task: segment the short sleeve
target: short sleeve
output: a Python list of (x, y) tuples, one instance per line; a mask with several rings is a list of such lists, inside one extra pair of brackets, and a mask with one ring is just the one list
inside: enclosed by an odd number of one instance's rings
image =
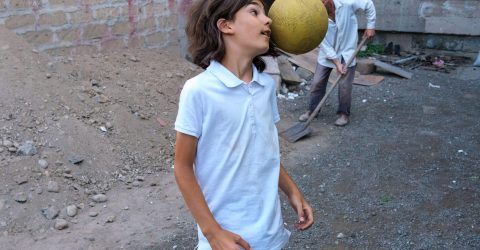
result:
[(275, 124), (279, 122), (280, 120), (280, 116), (279, 114), (277, 101), (276, 90), (274, 86), (272, 93), (271, 94), (271, 101), (272, 109), (273, 121)]
[(203, 118), (202, 117), (202, 104), (199, 91), (195, 86), (194, 87), (192, 83), (189, 79), (186, 83), (180, 95), (179, 107), (175, 123), (175, 130), (179, 132), (199, 138), (201, 135)]

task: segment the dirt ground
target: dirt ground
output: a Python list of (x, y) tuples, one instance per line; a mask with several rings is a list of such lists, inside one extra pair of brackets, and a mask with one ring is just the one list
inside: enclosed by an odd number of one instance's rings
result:
[[(0, 245), (2, 249), (193, 249), (196, 243), (196, 227), (174, 183), (173, 168), (174, 123), (179, 93), (185, 80), (202, 71), (181, 58), (176, 47), (160, 50), (146, 50), (142, 49), (105, 52), (101, 54), (51, 56), (38, 52), (12, 33), (0, 27)], [(467, 63), (450, 74), (415, 69), (411, 81), (390, 75), (381, 83), (372, 87), (354, 86), (351, 124), (342, 128), (334, 127), (336, 100), (334, 95), (311, 126), (316, 133), (292, 145), (281, 138), (283, 163), (315, 209), (316, 223), (309, 231), (296, 232), (291, 225), (296, 218), (283, 198), (285, 223), (293, 233), (287, 249), (480, 249), (480, 119), (476, 116), (480, 107), (480, 68), (473, 68)], [(279, 106), (281, 114), (280, 131), (292, 126), (305, 108), (308, 99), (304, 88), (295, 100), (279, 99)]]

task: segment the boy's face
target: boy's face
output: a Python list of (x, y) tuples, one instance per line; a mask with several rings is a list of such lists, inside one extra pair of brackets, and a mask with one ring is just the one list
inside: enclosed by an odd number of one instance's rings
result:
[(258, 0), (254, 0), (252, 3), (247, 5), (242, 8), (235, 14), (234, 19), (231, 23), (231, 27), (233, 32), (231, 38), (244, 52), (251, 51), (256, 56), (264, 53), (268, 51), (269, 47), (270, 33), (271, 35), (270, 25), (272, 21), (266, 14), (262, 2)]

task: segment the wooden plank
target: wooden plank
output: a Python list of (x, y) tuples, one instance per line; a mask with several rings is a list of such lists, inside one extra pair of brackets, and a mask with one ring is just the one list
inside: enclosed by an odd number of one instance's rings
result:
[[(353, 84), (365, 86), (372, 86), (378, 84), (385, 79), (384, 78), (383, 76), (373, 75), (362, 75), (358, 72), (356, 70), (354, 79)], [(334, 82), (338, 76), (337, 77), (336, 71), (334, 68), (331, 73), (329, 78), (329, 82), (330, 84)]]
[(288, 60), (285, 56), (280, 56), (277, 58), (278, 66), (280, 71), (280, 75), (283, 80), (288, 83), (294, 84), (298, 84), (302, 82), (301, 78), (298, 75), (293, 69), (292, 66)]
[(271, 56), (266, 56), (262, 57), (266, 65), (264, 72), (270, 74), (280, 74), (280, 72), (276, 58), (275, 58)]
[(410, 79), (413, 75), (413, 74), (404, 70), (400, 68), (383, 62), (378, 60), (375, 60), (374, 63), (376, 66), (381, 68), (387, 71), (395, 74), (405, 78)]
[(286, 54), (289, 56), (288, 60), (294, 64), (307, 70), (313, 73), (315, 72), (317, 63), (318, 53), (318, 48), (307, 53), (299, 55), (296, 55), (288, 53)]
[(360, 75), (357, 77), (355, 77), (353, 83), (357, 85), (368, 86), (372, 86), (378, 84), (382, 81), (384, 80), (384, 78), (383, 76), (373, 75)]

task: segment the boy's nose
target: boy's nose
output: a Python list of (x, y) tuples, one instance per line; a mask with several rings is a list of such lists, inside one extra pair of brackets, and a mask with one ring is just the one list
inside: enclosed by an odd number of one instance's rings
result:
[(272, 19), (270, 17), (266, 16), (265, 15), (266, 19), (266, 23), (267, 25), (271, 25), (272, 23)]

